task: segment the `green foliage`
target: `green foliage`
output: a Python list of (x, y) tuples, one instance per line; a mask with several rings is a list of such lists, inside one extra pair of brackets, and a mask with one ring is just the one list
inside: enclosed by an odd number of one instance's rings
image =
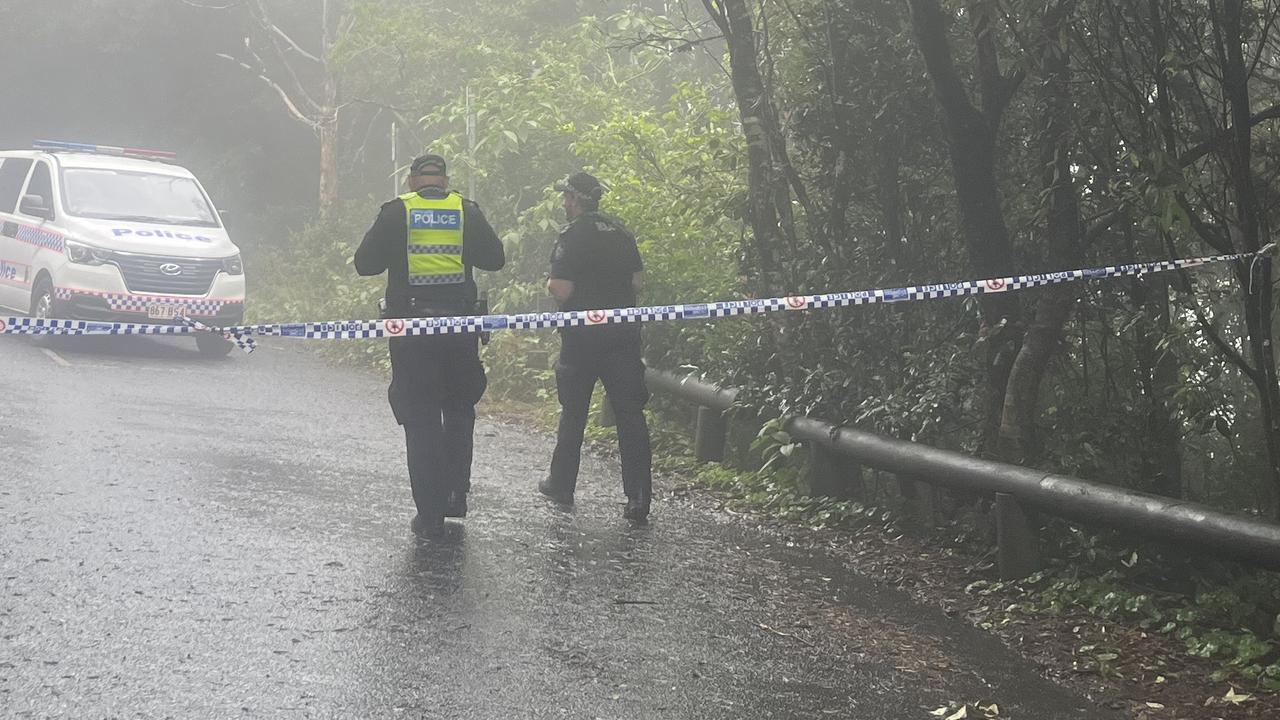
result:
[(803, 524), (812, 528), (853, 529), (872, 526), (894, 529), (893, 513), (881, 508), (854, 501), (843, 501), (805, 494), (802, 488), (800, 469), (794, 467), (764, 471), (741, 471), (718, 465), (704, 465), (698, 469), (695, 479), (697, 483), (710, 489), (732, 494), (736, 506), (764, 515), (775, 521)]
[[(1000, 117), (992, 161), (1001, 196), (999, 214), (1011, 233), (1011, 266), (1021, 272), (1063, 268), (1049, 228), (1051, 192), (1046, 192), (1041, 41), (1065, 41), (1072, 75), (1070, 154), (1083, 231), (1079, 265), (1111, 265), (1141, 259), (1207, 254), (1236, 243), (1227, 150), (1201, 139), (1221, 136), (1227, 97), (1215, 44), (1215, 12), (1202, 3), (1177, 1), (1150, 15), (1157, 6), (1091, 1), (1072, 4), (1068, 38), (1042, 36), (1045, 4), (1015, 1), (991, 21), (987, 50), (1027, 78)], [(785, 267), (743, 266), (745, 276), (781, 272), (788, 292), (861, 289), (972, 278), (974, 258), (963, 253), (965, 226), (955, 209), (950, 150), (938, 121), (939, 103), (905, 4), (875, 7), (801, 2), (754, 10), (762, 44), (760, 69), (778, 113), (786, 155), (774, 152), (773, 163), (788, 163), (785, 192), (795, 213), (794, 239), (783, 233), (773, 249)], [(1172, 492), (1231, 508), (1265, 510), (1275, 504), (1257, 387), (1210, 337), (1192, 309), (1198, 309), (1230, 346), (1245, 355), (1240, 274), (1203, 269), (1190, 276), (1113, 281), (1082, 288), (1039, 392), (1041, 400), (1038, 440), (1031, 459), (1039, 467), (1142, 489)], [(895, 436), (974, 451), (986, 416), (986, 338), (972, 301), (947, 300), (888, 308), (862, 308), (752, 321), (759, 334), (709, 343), (703, 370), (747, 389), (742, 398), (759, 406), (806, 413)], [(985, 93), (974, 74), (980, 50), (959, 22), (947, 34), (948, 49), (974, 102)], [(1254, 129), (1254, 173), (1275, 179), (1278, 167), (1261, 156), (1278, 145), (1271, 125)], [(1271, 49), (1280, 46), (1275, 29), (1261, 15), (1245, 12), (1247, 42)], [(1009, 333), (1033, 326), (1038, 293), (1020, 295)], [(1273, 84), (1251, 69), (1250, 100), (1264, 108), (1279, 98)], [(1280, 222), (1280, 197), (1268, 189), (1261, 200), (1269, 228)]]
[[(1270, 573), (1194, 567), (1177, 568), (1177, 563), (1166, 558), (1145, 558), (1139, 550), (1106, 545), (1096, 535), (1082, 536), (1081, 554), (1056, 568), (1016, 582), (976, 581), (965, 590), (979, 596), (1013, 596), (1016, 600), (999, 614), (1007, 618), (1017, 613), (1089, 617), (1102, 622), (1120, 624), (1176, 638), (1190, 656), (1212, 660), (1217, 666), (1213, 680), (1251, 682), (1261, 689), (1280, 690), (1280, 636), (1275, 621), (1280, 610), (1280, 576)], [(1120, 666), (1144, 659), (1131, 657), (1116, 647), (1085, 644), (1076, 649), (1077, 668), (1105, 675), (1120, 672)], [(1169, 572), (1194, 579), (1193, 589), (1159, 589), (1152, 585)]]
[(551, 405), (555, 404), (554, 354), (558, 352), (559, 342), (552, 332), (524, 333), (502, 332), (494, 334), (489, 345), (485, 347), (482, 355), (489, 379), (488, 396)]
[[(718, 299), (731, 295), (735, 281), (734, 258), (742, 227), (731, 211), (743, 193), (738, 165), (743, 145), (731, 112), (714, 96), (714, 86), (672, 79), (689, 61), (652, 50), (610, 48), (610, 32), (637, 32), (660, 19), (633, 11), (605, 20), (585, 19), (567, 33), (529, 33), (524, 19), (536, 11), (533, 3), (518, 3), (507, 9), (486, 5), (442, 36), (432, 24), (448, 20), (367, 2), (355, 10), (356, 23), (334, 55), (351, 84), (381, 92), (388, 103), (430, 108), (421, 117), (422, 136), (433, 138), (429, 148), (450, 158), (453, 187), (465, 190), (471, 185), (508, 251), (508, 265), (501, 273), (476, 276), (496, 313), (555, 309), (543, 286), (552, 244), (564, 218), (551, 185), (571, 171), (586, 167), (603, 179), (610, 189), (603, 209), (623, 219), (639, 238), (649, 280), (644, 302), (660, 303)], [(309, 317), (345, 310), (364, 316), (381, 283), (352, 281), (348, 250), (362, 231), (345, 210), (339, 227), (309, 227), (264, 259), (265, 271), (288, 279), (257, 300), (255, 307), (289, 308)], [(486, 351), (492, 392), (503, 398), (544, 401), (554, 396), (553, 359), (559, 343), (553, 334), (498, 333)], [(733, 337), (719, 330), (669, 324), (648, 330), (650, 355), (659, 360), (703, 357), (706, 338)], [(436, 69), (444, 63), (459, 71), (449, 78), (434, 72), (396, 75), (408, 57), (416, 67)], [(467, 145), (467, 109), (475, 114), (475, 147)], [(307, 264), (306, 284), (287, 270), (299, 261)]]
[(894, 514), (884, 508), (861, 502), (810, 495), (804, 483), (805, 461), (799, 448), (776, 420), (764, 423), (749, 451), (760, 460), (759, 469), (747, 470), (720, 464), (699, 463), (694, 459), (688, 431), (675, 423), (658, 418), (650, 424), (654, 437), (655, 467), (690, 479), (695, 484), (726, 495), (733, 506), (765, 517), (772, 521), (801, 524), (811, 528), (853, 529), (876, 526), (892, 529), (895, 524)]
[[(304, 317), (310, 321), (377, 318), (377, 304), (385, 286), (385, 277), (364, 278), (357, 275), (352, 265), (355, 249), (378, 209), (374, 204), (347, 203), (327, 222), (310, 224), (291, 234), (286, 241), (253, 257), (248, 265), (251, 278), (272, 278), (270, 282), (256, 281), (248, 295), (247, 317), (251, 323), (295, 322)], [(323, 350), (342, 360), (389, 368), (385, 341), (326, 342)]]
[(784, 428), (784, 422), (780, 419), (773, 419), (763, 424), (751, 446), (752, 452), (759, 454), (763, 462), (759, 473), (768, 473), (777, 467), (786, 463), (800, 446)]
[[(621, 218), (637, 235), (646, 264), (647, 288), (641, 301), (654, 304), (720, 299), (732, 295), (736, 280), (734, 259), (742, 228), (731, 210), (743, 194), (739, 166), (743, 143), (730, 114), (709, 85), (671, 80), (680, 62), (653, 50), (619, 50), (609, 47), (609, 31), (640, 28), (656, 20), (643, 14), (625, 14), (603, 21), (585, 19), (566, 37), (547, 40), (507, 62), (495, 62), (470, 77), (471, 109), (476, 118), (476, 144), (470, 148), (465, 132), (468, 104), (457, 93), (422, 119), (433, 149), (458, 160), (452, 173), (456, 188), (476, 184), (477, 198), (504, 239), (509, 263), (501, 274), (481, 280), (490, 287), (494, 306), (510, 312), (554, 309), (541, 286), (548, 270), (551, 247), (564, 217), (553, 184), (572, 171), (585, 168), (600, 177), (609, 188), (602, 209)], [(703, 326), (663, 324), (646, 329), (650, 359), (663, 364), (698, 359), (723, 348), (709, 348), (707, 343), (732, 335)], [(537, 367), (546, 364), (535, 356), (532, 377), (537, 386)], [(511, 378), (530, 374), (512, 367)]]

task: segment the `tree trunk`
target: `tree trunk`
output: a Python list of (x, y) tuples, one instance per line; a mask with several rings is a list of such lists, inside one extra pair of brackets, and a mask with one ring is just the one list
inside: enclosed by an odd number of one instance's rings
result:
[[(1082, 223), (1076, 186), (1071, 171), (1074, 138), (1071, 127), (1070, 58), (1064, 31), (1074, 5), (1074, 0), (1060, 0), (1045, 10), (1041, 58), (1041, 112), (1040, 127), (1042, 182), (1049, 205), (1045, 230), (1050, 258), (1055, 266), (1073, 267), (1081, 264)], [(1039, 391), (1049, 362), (1060, 345), (1063, 329), (1079, 291), (1073, 285), (1045, 287), (1038, 296), (1034, 319), (1028, 328), (1010, 373), (1000, 428), (1000, 455), (1011, 462), (1031, 463), (1037, 460), (1042, 450), (1036, 427), (1039, 416)]]
[[(1262, 215), (1252, 169), (1252, 116), (1248, 83), (1249, 70), (1244, 57), (1244, 35), (1242, 26), (1244, 0), (1225, 0), (1221, 20), (1222, 41), (1224, 49), (1222, 82), (1231, 117), (1231, 138), (1227, 145), (1226, 158), (1233, 198), (1234, 222), (1231, 233), (1234, 244), (1244, 252), (1256, 252), (1262, 245)], [(1244, 292), (1245, 318), (1254, 371), (1250, 376), (1258, 391), (1268, 459), (1269, 512), (1280, 519), (1280, 420), (1276, 417), (1280, 409), (1280, 387), (1277, 383), (1272, 336), (1272, 274), (1270, 257), (1265, 257), (1239, 268), (1238, 275)]]
[[(1011, 274), (1014, 267), (1011, 241), (1003, 216), (995, 169), (997, 131), (1003, 114), (1018, 79), (1002, 77), (996, 64), (989, 17), (984, 13), (975, 14), (973, 33), (978, 46), (977, 72), (982, 90), (982, 109), (973, 106), (955, 68), (947, 35), (947, 23), (937, 0), (909, 0), (914, 30), (942, 112), (947, 133), (963, 233), (973, 271), (983, 277), (1003, 277)], [(1000, 292), (979, 295), (988, 378), (979, 453), (989, 454), (996, 450), (1009, 376), (1021, 337), (1018, 319), (1018, 304), (1014, 296)]]
[(318, 121), (317, 131), (320, 147), (319, 210), (322, 217), (329, 217), (337, 202), (338, 196), (337, 178), (338, 180), (337, 159), (338, 128), (336, 113)]
[[(1180, 499), (1184, 495), (1180, 420), (1175, 414), (1172, 394), (1179, 380), (1177, 360), (1171, 352), (1159, 349), (1159, 340), (1170, 332), (1172, 323), (1169, 298), (1170, 284), (1168, 276), (1159, 274), (1137, 282), (1140, 296), (1135, 298), (1149, 316), (1157, 318), (1156, 329), (1138, 328), (1137, 354), (1144, 373), (1144, 388), (1148, 397), (1147, 418), (1147, 448), (1143, 462), (1143, 475), (1152, 477), (1152, 492)], [(1156, 64), (1155, 80), (1158, 129), (1166, 153), (1171, 157), (1177, 156), (1174, 126), (1173, 103), (1168, 80), (1168, 39), (1161, 0), (1148, 0), (1149, 25)], [(1165, 235), (1163, 244), (1169, 245), (1170, 239)]]
[(322, 59), (323, 85), (324, 99), (317, 122), (317, 132), (320, 143), (320, 164), (319, 207), (322, 217), (328, 217), (336, 205), (338, 196), (339, 97), (338, 82), (328, 61), (332, 42), (328, 22), (328, 2), (324, 7), (324, 47)]
[(780, 287), (778, 255), (783, 249), (780, 211), (790, 213), (790, 195), (786, 179), (775, 165), (772, 150), (777, 145), (770, 136), (771, 129), (777, 127), (776, 114), (768, 99), (758, 62), (758, 52), (752, 15), (743, 0), (723, 0), (717, 3), (704, 0), (704, 5), (726, 39), (729, 53), (731, 79), (747, 145), (748, 173), (748, 201), (745, 213), (752, 228), (754, 242), (750, 254), (756, 277), (752, 290), (757, 294), (771, 294)]

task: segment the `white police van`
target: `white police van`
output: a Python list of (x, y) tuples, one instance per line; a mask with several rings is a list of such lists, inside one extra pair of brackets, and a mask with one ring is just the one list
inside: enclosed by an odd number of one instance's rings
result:
[[(210, 325), (233, 325), (243, 322), (245, 283), (242, 261), (209, 197), (191, 172), (171, 162), (172, 153), (70, 143), (41, 141), (30, 151), (0, 151), (0, 306), (36, 317), (176, 325), (183, 315)], [(216, 334), (200, 333), (195, 336), (202, 354), (224, 355), (232, 346)]]

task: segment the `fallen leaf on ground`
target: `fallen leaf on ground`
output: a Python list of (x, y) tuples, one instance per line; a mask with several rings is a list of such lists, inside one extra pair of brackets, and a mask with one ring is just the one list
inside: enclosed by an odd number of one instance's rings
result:
[(1253, 700), (1253, 696), (1250, 694), (1237, 694), (1234, 687), (1229, 689), (1227, 694), (1223, 696), (1222, 701), (1237, 705), (1239, 704)]

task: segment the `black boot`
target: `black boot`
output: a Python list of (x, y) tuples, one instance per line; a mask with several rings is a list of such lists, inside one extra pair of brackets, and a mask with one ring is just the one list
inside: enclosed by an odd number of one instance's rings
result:
[(574, 492), (571, 490), (565, 490), (560, 488), (549, 478), (539, 481), (538, 490), (541, 494), (558, 503), (571, 506), (574, 502)]
[(433, 514), (425, 516), (420, 513), (415, 515), (411, 523), (411, 529), (414, 534), (422, 538), (430, 538), (439, 537), (444, 534), (444, 519), (443, 515)]

